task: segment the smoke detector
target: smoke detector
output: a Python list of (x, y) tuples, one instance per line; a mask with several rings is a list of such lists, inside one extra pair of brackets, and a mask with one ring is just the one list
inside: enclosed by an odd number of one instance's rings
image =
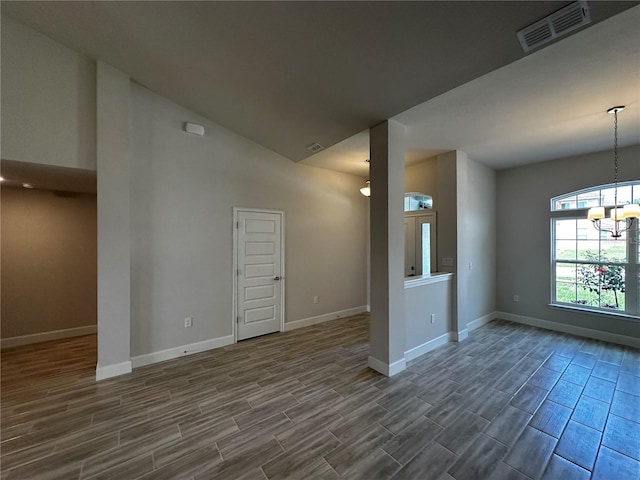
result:
[(589, 9), (586, 0), (578, 0), (517, 32), (517, 36), (524, 52), (528, 52), (539, 47), (566, 35), (579, 28), (591, 24), (591, 19)]

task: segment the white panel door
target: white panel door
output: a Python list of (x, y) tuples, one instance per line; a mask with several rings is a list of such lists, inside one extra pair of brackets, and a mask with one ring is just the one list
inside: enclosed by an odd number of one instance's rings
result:
[(236, 248), (237, 254), (237, 341), (266, 334), (280, 331), (283, 317), (282, 301), (284, 297), (282, 263), (282, 235), (283, 215), (279, 213), (237, 210), (237, 224)]

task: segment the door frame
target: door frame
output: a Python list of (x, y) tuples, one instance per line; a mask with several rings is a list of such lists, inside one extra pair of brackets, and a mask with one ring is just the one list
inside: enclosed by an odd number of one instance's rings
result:
[(232, 257), (232, 320), (233, 342), (237, 344), (238, 316), (238, 307), (237, 303), (238, 299), (238, 252), (237, 247), (239, 223), (239, 212), (247, 212), (277, 214), (281, 216), (280, 233), (281, 282), (280, 301), (280, 332), (284, 332), (285, 316), (285, 289), (286, 285), (285, 266), (285, 222), (286, 216), (284, 210), (244, 207), (233, 207), (233, 217), (232, 230), (233, 234)]

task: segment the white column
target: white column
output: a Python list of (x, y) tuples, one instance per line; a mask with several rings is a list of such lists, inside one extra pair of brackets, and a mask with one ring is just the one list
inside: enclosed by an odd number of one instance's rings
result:
[(405, 172), (404, 157), (404, 126), (392, 120), (388, 120), (370, 129), (370, 177), (371, 183), (370, 216), (371, 311), (370, 330), (370, 347), (369, 366), (383, 374), (391, 376), (404, 370), (406, 366), (404, 354), (406, 345), (404, 311), (404, 179)]
[[(438, 271), (445, 272), (457, 273), (458, 257), (457, 188), (457, 151), (451, 151), (437, 156), (438, 198), (437, 212), (438, 216), (437, 223), (437, 258)], [(452, 330), (454, 339), (458, 341), (461, 335), (464, 335), (463, 328), (458, 329), (458, 279), (456, 274), (454, 281), (452, 315)]]
[(95, 378), (98, 380), (130, 372), (131, 368), (130, 353), (130, 224), (129, 145), (129, 76), (103, 63), (97, 62), (97, 126), (96, 145), (97, 167), (98, 255), (98, 361)]

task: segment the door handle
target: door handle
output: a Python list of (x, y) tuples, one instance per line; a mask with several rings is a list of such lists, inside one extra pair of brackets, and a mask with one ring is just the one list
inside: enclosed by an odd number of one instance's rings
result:
[(273, 280), (277, 281), (281, 280), (281, 277), (279, 276), (277, 276), (273, 278), (275, 279)]

